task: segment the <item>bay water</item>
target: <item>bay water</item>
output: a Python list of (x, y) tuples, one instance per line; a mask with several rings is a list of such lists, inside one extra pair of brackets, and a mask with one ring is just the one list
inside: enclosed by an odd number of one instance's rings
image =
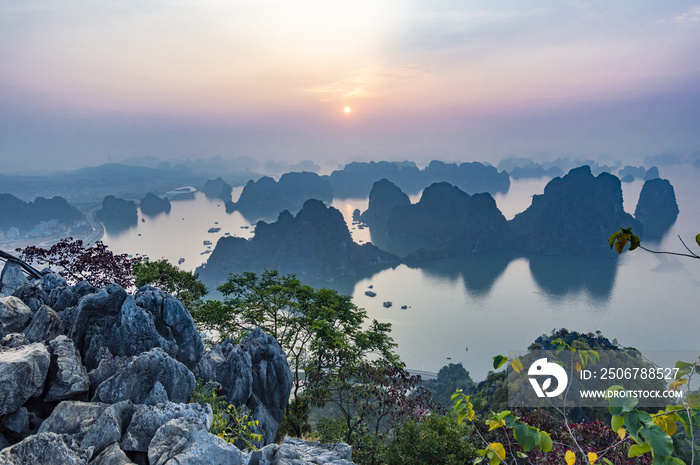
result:
[[(599, 332), (623, 345), (645, 350), (700, 350), (700, 260), (636, 251), (618, 256), (615, 251), (604, 250), (597, 254), (570, 257), (514, 256), (500, 252), (445, 259), (414, 266), (404, 265), (334, 281), (325, 285), (352, 296), (355, 304), (365, 309), (371, 318), (392, 324), (392, 336), (398, 344), (398, 352), (409, 369), (435, 373), (447, 363), (463, 363), (475, 380), (482, 380), (491, 368), (492, 356), (526, 348), (540, 335), (562, 327), (581, 332)], [(254, 235), (254, 225), (237, 212), (227, 215), (222, 201), (208, 199), (198, 192), (196, 199), (172, 202), (172, 212), (151, 218), (139, 214), (138, 226), (118, 234), (105, 234), (103, 240), (113, 251), (146, 254), (152, 259), (165, 258), (175, 265), (182, 259), (181, 268), (191, 271), (204, 262), (220, 237), (226, 234), (249, 238)], [(652, 249), (685, 252), (678, 234), (694, 252), (700, 252), (694, 238), (700, 231), (700, 169), (681, 165), (661, 168), (661, 175), (674, 186), (681, 215), (659, 243), (642, 243)], [(542, 193), (548, 180), (512, 180), (509, 192), (495, 196), (498, 207), (508, 219), (529, 207), (532, 195)], [(355, 199), (335, 199), (332, 205), (343, 213), (355, 241), (362, 244), (371, 240), (369, 229), (352, 224), (352, 213), (358, 207), (362, 212), (367, 208), (368, 198)], [(638, 180), (623, 184), (624, 208), (633, 214), (643, 183)], [(377, 297), (365, 296), (371, 286)], [(233, 194), (235, 200), (242, 188), (235, 188)], [(418, 194), (411, 196), (412, 203), (421, 198)], [(392, 302), (391, 307), (385, 308), (383, 302)], [(216, 232), (207, 232), (211, 228), (222, 228)]]

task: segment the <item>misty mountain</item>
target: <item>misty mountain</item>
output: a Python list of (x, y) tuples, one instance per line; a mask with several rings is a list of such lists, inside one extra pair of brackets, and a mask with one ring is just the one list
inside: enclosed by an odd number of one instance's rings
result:
[(311, 282), (331, 281), (342, 276), (352, 275), (370, 267), (398, 264), (398, 258), (370, 244), (359, 245), (354, 243), (341, 212), (334, 208), (325, 206), (320, 200), (307, 200), (296, 217), (287, 210), (282, 212), (275, 223), (257, 222), (255, 236), (249, 240), (237, 237), (223, 237), (219, 240), (205, 265), (197, 269), (200, 279), (212, 289), (226, 280), (229, 273), (240, 273), (246, 271), (260, 273), (266, 270), (277, 270), (283, 274), (292, 273), (304, 281)]
[(594, 250), (608, 247), (608, 239), (611, 234), (622, 227), (633, 227), (633, 231), (642, 232), (642, 224), (623, 210), (621, 181), (615, 176), (606, 172), (594, 177), (589, 166), (572, 169), (566, 176), (555, 178), (546, 185), (543, 194), (533, 196), (531, 206), (508, 222), (512, 230), (520, 237), (519, 243), (525, 251), (545, 255), (573, 255), (582, 254)]
[(679, 210), (675, 195), (674, 188), (668, 180), (657, 178), (645, 181), (641, 191), (634, 215), (644, 226), (644, 239), (653, 240), (660, 240), (675, 222), (679, 214)]
[(295, 212), (299, 211), (307, 200), (314, 199), (329, 203), (333, 201), (333, 190), (327, 178), (308, 172), (286, 173), (277, 181), (269, 177), (263, 177), (255, 181), (249, 181), (244, 188), (237, 202), (227, 202), (226, 207), (227, 214), (237, 210), (245, 217), (251, 221), (262, 219), (274, 218), (280, 212), (284, 210)]
[(6, 230), (12, 227), (17, 227), (22, 233), (30, 230), (38, 223), (55, 219), (62, 223), (70, 225), (75, 221), (80, 220), (82, 216), (81, 212), (76, 208), (70, 205), (64, 198), (56, 196), (50, 199), (38, 197), (32, 202), (25, 202), (11, 194), (0, 194), (0, 230)]

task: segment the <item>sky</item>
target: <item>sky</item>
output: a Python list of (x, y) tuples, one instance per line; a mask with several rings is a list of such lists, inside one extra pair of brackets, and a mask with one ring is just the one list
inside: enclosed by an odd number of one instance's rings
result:
[(621, 0), (617, 1), (431, 0), (298, 0), (0, 0), (0, 173), (35, 169), (65, 169), (145, 156), (173, 159), (245, 156), (263, 160), (452, 160), (497, 162), (507, 156), (594, 158), (606, 156), (640, 165), (645, 157), (671, 152), (691, 159), (700, 158), (700, 1)]

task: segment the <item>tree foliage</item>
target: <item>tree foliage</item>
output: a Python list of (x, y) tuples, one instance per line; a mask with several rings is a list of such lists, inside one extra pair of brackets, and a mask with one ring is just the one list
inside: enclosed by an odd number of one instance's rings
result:
[(350, 296), (341, 295), (330, 289), (315, 289), (302, 283), (293, 275), (281, 276), (277, 271), (267, 271), (259, 275), (249, 272), (231, 276), (219, 289), (225, 297), (222, 301), (206, 301), (193, 315), (203, 328), (217, 332), (222, 340), (230, 337), (237, 338), (257, 327), (276, 338), (286, 353), (293, 376), (292, 401), (287, 407), (286, 416), (290, 434), (302, 435), (310, 405), (309, 393), (314, 392), (316, 404), (325, 402), (319, 391), (310, 388), (320, 378), (314, 374), (329, 376), (363, 363), (367, 357), (372, 356), (391, 365), (398, 363), (398, 358), (393, 351), (395, 345), (390, 336), (390, 325), (375, 321), (367, 322), (366, 312), (353, 304)]
[(165, 259), (158, 260), (152, 262), (147, 259), (143, 259), (133, 264), (133, 272), (134, 284), (138, 288), (148, 284), (155, 286), (163, 291), (171, 294), (178, 298), (191, 313), (202, 304), (202, 298), (206, 295), (208, 291), (205, 285), (198, 280), (198, 275), (194, 273), (182, 270), (171, 264)]
[(82, 240), (74, 240), (70, 237), (61, 240), (47, 249), (36, 246), (30, 246), (16, 250), (21, 259), (39, 266), (46, 266), (53, 269), (67, 280), (70, 285), (85, 280), (97, 287), (103, 287), (115, 282), (125, 288), (133, 287), (132, 267), (141, 260), (141, 256), (132, 257), (127, 254), (115, 254), (100, 240), (90, 247), (85, 247)]

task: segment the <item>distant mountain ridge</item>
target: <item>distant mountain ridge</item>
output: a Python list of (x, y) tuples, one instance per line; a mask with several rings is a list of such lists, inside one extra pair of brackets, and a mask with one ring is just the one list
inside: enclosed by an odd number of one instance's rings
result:
[(244, 188), (237, 202), (227, 202), (226, 207), (227, 214), (239, 210), (243, 216), (251, 220), (265, 219), (274, 217), (283, 211), (298, 212), (307, 200), (314, 199), (330, 203), (333, 199), (333, 190), (327, 179), (311, 172), (294, 172), (283, 174), (278, 181), (266, 176), (254, 181), (249, 181)]
[(25, 202), (11, 194), (0, 194), (0, 230), (6, 230), (11, 227), (17, 227), (21, 232), (28, 231), (38, 223), (55, 219), (64, 224), (69, 224), (81, 219), (82, 215), (78, 209), (70, 205), (64, 198), (57, 196), (47, 199), (43, 197), (38, 197), (32, 202)]
[(447, 182), (457, 186), (467, 193), (473, 193), (488, 192), (492, 194), (508, 191), (510, 184), (508, 173), (503, 171), (499, 172), (495, 167), (477, 162), (467, 162), (459, 164), (433, 160), (424, 169), (420, 169), (412, 162), (371, 162), (367, 163), (357, 162), (349, 163), (341, 170), (334, 171), (329, 177), (333, 190), (334, 197), (343, 198), (364, 197), (370, 192), (374, 183), (384, 178), (396, 185), (405, 192), (417, 192), (436, 182)]

